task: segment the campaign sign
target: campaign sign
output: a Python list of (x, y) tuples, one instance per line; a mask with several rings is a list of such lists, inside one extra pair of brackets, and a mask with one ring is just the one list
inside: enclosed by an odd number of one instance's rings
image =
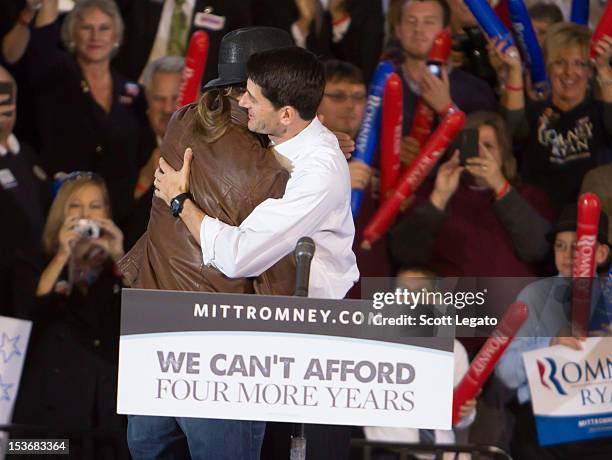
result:
[[(8, 424), (11, 422), (13, 409), (17, 395), (32, 324), (30, 321), (20, 320), (4, 316), (0, 316), (0, 424)], [(0, 435), (0, 458), (2, 458), (5, 451), (6, 432)]]
[(118, 413), (126, 414), (355, 425), (450, 429), (451, 421), (453, 370), (452, 338), (411, 337), (406, 327), (375, 326), (371, 320), (372, 302), (356, 300), (330, 300), (290, 297), (123, 289), (118, 387)]
[(546, 348), (524, 353), (523, 358), (529, 382), (539, 441), (541, 446), (597, 438), (612, 437), (612, 338), (588, 338), (583, 344), (583, 350), (577, 351), (561, 345)]

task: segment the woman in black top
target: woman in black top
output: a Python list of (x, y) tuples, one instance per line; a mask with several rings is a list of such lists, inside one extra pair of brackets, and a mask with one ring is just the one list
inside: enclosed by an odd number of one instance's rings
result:
[(40, 436), (44, 438), (71, 436), (71, 454), (76, 458), (88, 458), (79, 442), (80, 436), (92, 436), (96, 439), (94, 450), (102, 458), (106, 450), (106, 458), (120, 458), (127, 455), (125, 418), (116, 414), (117, 365), (119, 337), (120, 300), (123, 281), (114, 263), (123, 256), (123, 234), (111, 219), (108, 194), (102, 178), (89, 172), (70, 175), (60, 189), (51, 207), (43, 236), (43, 245), (49, 260), (39, 279), (34, 306), (24, 315), (35, 322), (25, 370), (14, 417), (15, 422), (44, 427)]
[(58, 19), (57, 1), (45, 0), (32, 34), (28, 52), (29, 75), (36, 92), (37, 116), (37, 128), (41, 143), (40, 153), (48, 173), (54, 174), (59, 171), (88, 170), (98, 172), (107, 182), (116, 221), (120, 223), (128, 214), (133, 201), (133, 192), (138, 172), (150, 155), (155, 143), (146, 116), (146, 104), (142, 88), (113, 71), (110, 66), (110, 61), (122, 41), (123, 26), (118, 9), (112, 0), (80, 0), (61, 25), (61, 41), (68, 52), (60, 47), (60, 25)]
[[(548, 99), (539, 101), (525, 100), (521, 64), (518, 52), (511, 53), (502, 51), (504, 43), (497, 43), (496, 53), (505, 64), (508, 74), (502, 99), (509, 124), (513, 128), (515, 140), (522, 142), (521, 168), (523, 181), (540, 186), (546, 190), (557, 212), (567, 203), (576, 201), (582, 180), (587, 171), (612, 159), (612, 69), (608, 63), (612, 54), (612, 37), (605, 36), (597, 45), (597, 58), (592, 64), (589, 58), (589, 44), (592, 33), (585, 26), (569, 23), (558, 23), (551, 27), (547, 33), (544, 51), (546, 68), (551, 84), (551, 94)], [(594, 97), (593, 84), (599, 92), (599, 97)]]

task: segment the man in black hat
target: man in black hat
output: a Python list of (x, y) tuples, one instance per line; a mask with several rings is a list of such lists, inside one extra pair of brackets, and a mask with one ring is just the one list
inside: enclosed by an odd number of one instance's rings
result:
[[(289, 295), (293, 292), (295, 265), (292, 256), (285, 257), (258, 277), (229, 279), (213, 267), (203, 266), (200, 248), (178, 216), (187, 196), (208, 214), (232, 225), (239, 225), (264, 199), (283, 197), (289, 173), (279, 162), (272, 151), (264, 147), (256, 135), (247, 130), (247, 112), (238, 106), (238, 98), (242, 95), (246, 81), (246, 63), (250, 55), (258, 51), (293, 45), (289, 34), (279, 29), (259, 27), (233, 31), (224, 37), (219, 52), (219, 77), (207, 84), (199, 103), (186, 106), (175, 113), (168, 126), (161, 148), (161, 155), (172, 167), (179, 168), (182, 162), (184, 144), (193, 149), (193, 164), (190, 176), (190, 194), (176, 197), (177, 207), (170, 210), (160, 198), (153, 199), (148, 229), (131, 250), (119, 263), (119, 267), (132, 287), (151, 289), (279, 295)], [(129, 416), (128, 431), (129, 448), (134, 459), (173, 458), (224, 459), (258, 460), (266, 422), (188, 418)]]
[[(539, 447), (531, 403), (531, 394), (522, 360), (522, 353), (554, 345), (562, 345), (574, 350), (581, 350), (585, 338), (571, 335), (571, 285), (576, 242), (577, 212), (576, 203), (565, 207), (547, 238), (553, 245), (555, 262), (558, 273), (557, 277), (541, 279), (527, 286), (519, 296), (519, 300), (523, 301), (529, 306), (529, 316), (500, 360), (496, 369), (496, 374), (508, 388), (516, 390), (516, 400), (512, 406), (516, 421), (511, 447), (513, 458), (532, 460), (570, 458), (608, 459), (612, 453), (612, 445), (609, 440), (574, 443), (545, 447)], [(608, 216), (601, 212), (595, 250), (595, 268), (593, 274), (591, 312), (591, 323), (589, 327), (589, 335), (609, 334), (609, 324), (602, 324), (601, 317), (609, 318), (610, 313), (605, 296), (601, 295), (605, 289), (603, 283), (597, 276), (598, 270), (605, 267), (610, 255), (610, 243), (608, 239)], [(598, 312), (603, 308), (603, 316)]]

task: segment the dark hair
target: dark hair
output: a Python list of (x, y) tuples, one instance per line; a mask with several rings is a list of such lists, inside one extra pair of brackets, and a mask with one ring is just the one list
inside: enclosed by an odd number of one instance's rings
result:
[(496, 112), (486, 111), (479, 111), (473, 112), (465, 119), (464, 129), (474, 128), (478, 128), (484, 125), (492, 128), (495, 133), (500, 150), (502, 163), (501, 170), (505, 178), (514, 186), (520, 186), (520, 179), (517, 169), (517, 162), (512, 150), (512, 145), (506, 124), (501, 115)]
[(548, 21), (551, 23), (563, 22), (563, 15), (561, 10), (556, 4), (548, 3), (535, 3), (528, 11), (529, 15), (531, 19)]
[(314, 118), (324, 92), (325, 80), (323, 65), (313, 53), (298, 47), (289, 47), (270, 50), (254, 54), (250, 57), (247, 67), (247, 77), (261, 88), (263, 96), (268, 99), (277, 110), (285, 106), (290, 106), (295, 108), (303, 120), (310, 120)]
[(446, 27), (450, 24), (451, 16), (451, 12), (450, 7), (447, 0), (403, 0), (401, 7), (399, 11), (399, 15), (397, 23), (401, 22), (403, 12), (405, 5), (409, 2), (434, 2), (439, 4), (442, 9), (443, 13), (443, 26)]
[(332, 59), (323, 62), (326, 82), (337, 81), (346, 81), (355, 84), (365, 84), (362, 72), (359, 68), (350, 62)]

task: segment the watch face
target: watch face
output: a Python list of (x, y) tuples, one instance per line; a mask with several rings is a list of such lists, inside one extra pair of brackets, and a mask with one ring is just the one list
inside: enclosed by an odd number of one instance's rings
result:
[(180, 210), (181, 205), (179, 201), (175, 199), (173, 199), (170, 204), (170, 205), (172, 213), (175, 217)]

